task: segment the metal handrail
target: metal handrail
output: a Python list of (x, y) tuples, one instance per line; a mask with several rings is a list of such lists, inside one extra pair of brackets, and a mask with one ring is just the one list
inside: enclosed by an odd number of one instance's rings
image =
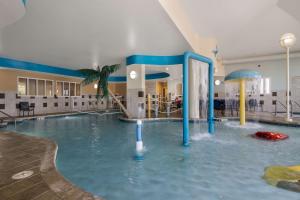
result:
[(285, 109), (287, 109), (287, 107), (281, 102), (277, 100), (277, 103), (278, 101), (280, 105)]
[(16, 118), (2, 111), (0, 111), (0, 113), (1, 113), (11, 119), (14, 120), (15, 127), (16, 129)]
[(291, 101), (298, 106), (300, 109), (300, 104), (293, 100)]
[[(277, 114), (277, 101), (286, 111), (287, 109), (287, 108), (281, 101), (277, 100), (276, 99), (275, 110), (275, 117)], [(292, 117), (293, 114), (293, 106), (292, 101), (290, 101), (291, 110), (290, 111)], [(300, 108), (300, 105), (299, 106)]]

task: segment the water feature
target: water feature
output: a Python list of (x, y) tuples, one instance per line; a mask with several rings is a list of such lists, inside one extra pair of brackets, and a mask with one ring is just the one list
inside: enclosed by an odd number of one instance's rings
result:
[[(260, 107), (260, 103), (263, 98), (260, 94), (264, 94), (263, 88), (262, 82), (261, 84), (261, 79), (251, 79), (253, 80), (248, 80), (246, 83), (246, 95), (246, 110), (255, 114), (264, 110)], [(225, 94), (226, 116), (228, 117), (239, 116), (239, 97), (240, 91), (239, 86), (239, 82), (235, 81), (228, 81), (226, 82), (225, 83)]]
[(207, 135), (207, 128), (204, 128), (203, 124), (204, 123), (202, 122), (207, 120), (207, 116), (208, 94), (208, 65), (202, 62), (196, 60), (192, 60), (191, 62), (190, 79), (190, 93), (189, 97), (190, 105), (190, 118), (197, 120), (193, 125), (194, 129), (197, 130), (198, 128), (199, 137), (202, 137), (201, 134)]

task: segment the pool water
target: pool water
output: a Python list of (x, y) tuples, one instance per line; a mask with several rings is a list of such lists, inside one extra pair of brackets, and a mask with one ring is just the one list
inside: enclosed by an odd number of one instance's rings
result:
[[(187, 148), (182, 146), (182, 122), (159, 122), (143, 123), (143, 137), (146, 150), (144, 154), (144, 160), (140, 161), (134, 160), (135, 150), (135, 124), (118, 121), (118, 116), (112, 115), (101, 116), (95, 115), (81, 115), (66, 117), (54, 118), (38, 121), (33, 120), (25, 121), (17, 126), (17, 131), (24, 134), (45, 137), (55, 140), (58, 145), (57, 166), (59, 171), (68, 179), (85, 190), (109, 200), (160, 200), (164, 199), (181, 200), (213, 200), (217, 199), (236, 200), (247, 200), (260, 199), (267, 200), (300, 199), (299, 193), (291, 192), (268, 185), (261, 177), (264, 173), (264, 168), (271, 165), (300, 165), (299, 147), (300, 143), (300, 129), (298, 128), (252, 123), (245, 128), (240, 127), (234, 122), (216, 123), (216, 134), (211, 137), (205, 133), (207, 124), (191, 124), (191, 145)], [(291, 137), (287, 140), (278, 142), (272, 142), (254, 139), (248, 135), (258, 130), (276, 131), (286, 133)], [(14, 130), (12, 125), (7, 129)]]

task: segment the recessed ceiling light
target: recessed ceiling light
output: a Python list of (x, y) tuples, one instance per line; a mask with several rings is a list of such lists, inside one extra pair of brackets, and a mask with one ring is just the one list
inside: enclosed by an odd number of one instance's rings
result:
[(167, 67), (166, 70), (167, 71), (170, 69)]

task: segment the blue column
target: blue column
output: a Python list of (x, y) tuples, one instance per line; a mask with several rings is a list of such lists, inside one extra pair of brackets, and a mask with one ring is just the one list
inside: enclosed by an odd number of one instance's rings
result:
[(185, 146), (189, 146), (189, 101), (188, 96), (189, 96), (188, 92), (189, 85), (188, 81), (189, 77), (189, 54), (187, 51), (184, 55), (183, 70), (183, 145)]
[(208, 132), (211, 134), (215, 133), (214, 132), (214, 66), (212, 61), (209, 65), (209, 93), (208, 116)]

